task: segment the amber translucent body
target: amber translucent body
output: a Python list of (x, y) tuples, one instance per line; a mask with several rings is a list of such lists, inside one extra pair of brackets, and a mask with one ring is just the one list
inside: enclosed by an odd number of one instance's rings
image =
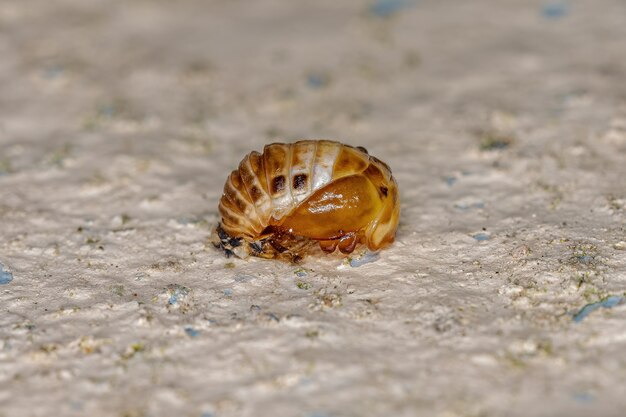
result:
[[(316, 240), (324, 251), (331, 252), (337, 248), (344, 253), (351, 253), (358, 243), (364, 243), (372, 250), (377, 250), (394, 241), (399, 215), (399, 203), (397, 185), (388, 166), (381, 161), (371, 156), (362, 148), (356, 148), (333, 141), (306, 140), (290, 144), (272, 144), (265, 147), (263, 153), (252, 152), (243, 159), (238, 169), (232, 172), (225, 185), (219, 208), (222, 216), (221, 227), (230, 237), (243, 239), (258, 248), (260, 242), (288, 242), (290, 236)], [(277, 244), (263, 246), (265, 252), (276, 246), (279, 251), (291, 249)]]

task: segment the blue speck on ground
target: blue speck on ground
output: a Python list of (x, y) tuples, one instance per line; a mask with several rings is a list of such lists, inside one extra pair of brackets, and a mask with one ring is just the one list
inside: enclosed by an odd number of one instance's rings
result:
[(230, 297), (233, 295), (233, 290), (229, 288), (223, 291), (223, 293), (225, 296)]
[(387, 18), (410, 6), (411, 1), (407, 0), (375, 0), (369, 9), (372, 14), (378, 17)]
[(590, 313), (600, 308), (611, 308), (616, 306), (624, 302), (624, 297), (620, 296), (610, 296), (598, 302), (588, 304), (586, 305), (575, 314), (574, 313), (573, 320), (576, 322), (580, 322), (586, 318)]
[(238, 275), (234, 277), (235, 282), (241, 283), (245, 283), (250, 281), (254, 279), (254, 277), (249, 275)]
[(580, 403), (589, 403), (593, 401), (594, 399), (593, 395), (587, 392), (578, 392), (573, 395), (574, 400)]
[(454, 204), (454, 208), (465, 211), (473, 209), (481, 209), (485, 208), (485, 206), (484, 202), (476, 201), (478, 202), (464, 202), (456, 203)]
[(309, 87), (316, 89), (324, 87), (328, 84), (328, 78), (326, 75), (318, 73), (310, 73), (307, 77), (307, 83)]
[(167, 286), (167, 290), (170, 296), (168, 300), (168, 304), (173, 305), (178, 303), (180, 297), (186, 296), (190, 292), (189, 288), (183, 286), (178, 284), (172, 284)]
[(203, 412), (201, 415), (201, 417), (216, 417), (214, 416), (216, 415), (211, 412)]
[(275, 314), (271, 312), (267, 312), (269, 313), (266, 313), (266, 317), (273, 321), (278, 322), (280, 321), (279, 317)]
[(547, 19), (553, 20), (561, 18), (567, 15), (569, 10), (569, 6), (567, 2), (563, 1), (553, 1), (547, 3), (543, 5), (542, 10), (542, 15)]
[(351, 267), (359, 267), (368, 263), (375, 262), (379, 257), (379, 253), (377, 252), (373, 252), (367, 251), (367, 252), (358, 258), (352, 258), (349, 262)]
[(300, 268), (295, 271), (294, 272), (297, 277), (306, 277), (308, 275), (307, 271), (301, 268)]
[(110, 118), (114, 117), (117, 113), (117, 111), (116, 107), (112, 104), (107, 104), (100, 106), (99, 111), (99, 112), (102, 117)]
[(449, 187), (450, 186), (454, 185), (457, 181), (458, 180), (456, 177), (450, 176), (445, 176), (443, 179), (446, 183)]
[(13, 276), (11, 272), (5, 271), (3, 266), (0, 262), (0, 285), (4, 285), (9, 283), (13, 280)]
[(588, 264), (592, 262), (594, 258), (592, 256), (588, 255), (579, 255), (581, 256), (577, 256), (578, 261), (584, 264)]
[(475, 240), (480, 241), (485, 241), (490, 239), (490, 235), (486, 233), (480, 232), (481, 233), (477, 233), (472, 236)]
[(45, 68), (43, 76), (47, 79), (52, 79), (57, 78), (63, 74), (63, 68), (59, 66), (50, 66), (52, 67)]
[(197, 337), (200, 333), (199, 331), (191, 327), (185, 327), (185, 329), (184, 329), (186, 334), (191, 337)]
[(178, 217), (176, 220), (178, 224), (183, 225), (195, 225), (199, 223), (200, 223), (201, 219), (194, 217), (186, 217), (182, 216), (184, 217)]

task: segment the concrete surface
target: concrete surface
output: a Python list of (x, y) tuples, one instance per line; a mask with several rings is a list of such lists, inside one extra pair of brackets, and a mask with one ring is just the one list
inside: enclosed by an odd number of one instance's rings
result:
[[(626, 360), (626, 3), (622, 1), (437, 1), (433, 0), (315, 1), (2, 0), (0, 8), (0, 416), (238, 417), (455, 416), (620, 416), (625, 410)], [(272, 141), (293, 141), (300, 138), (332, 138), (364, 147), (391, 165), (401, 190), (402, 216), (396, 244), (377, 256), (347, 260), (334, 256), (309, 257), (302, 266), (257, 259), (226, 259), (208, 243), (225, 177), (246, 153)]]

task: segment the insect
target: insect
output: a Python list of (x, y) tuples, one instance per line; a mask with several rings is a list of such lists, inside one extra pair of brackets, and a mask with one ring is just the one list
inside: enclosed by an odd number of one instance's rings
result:
[(350, 254), (360, 242), (375, 251), (393, 242), (398, 224), (400, 207), (397, 184), (387, 164), (369, 154), (365, 148), (351, 146), (328, 140), (303, 140), (291, 144), (277, 143), (266, 145), (262, 153), (254, 151), (248, 154), (227, 179), (219, 205), (221, 220), (217, 230), (215, 246), (224, 250), (227, 256), (234, 254), (240, 257), (251, 255), (269, 258), (284, 256), (298, 262), (306, 247), (316, 242), (324, 252), (330, 253), (338, 249), (341, 253)]

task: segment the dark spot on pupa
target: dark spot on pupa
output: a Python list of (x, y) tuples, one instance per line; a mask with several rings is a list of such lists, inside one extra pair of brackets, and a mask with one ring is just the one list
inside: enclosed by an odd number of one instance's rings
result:
[(380, 188), (381, 193), (386, 197), (387, 197), (388, 193), (388, 188), (383, 186), (382, 186)]
[(358, 146), (355, 148), (366, 154), (369, 154), (366, 148), (361, 146)]
[(276, 194), (284, 190), (285, 186), (285, 176), (281, 175), (276, 177), (272, 180), (272, 190), (274, 194)]
[(307, 175), (305, 174), (298, 174), (293, 177), (293, 188), (297, 190), (301, 190), (305, 188), (307, 183)]
[(262, 195), (261, 191), (257, 187), (253, 185), (250, 189), (250, 196), (254, 202), (258, 201), (262, 196)]

